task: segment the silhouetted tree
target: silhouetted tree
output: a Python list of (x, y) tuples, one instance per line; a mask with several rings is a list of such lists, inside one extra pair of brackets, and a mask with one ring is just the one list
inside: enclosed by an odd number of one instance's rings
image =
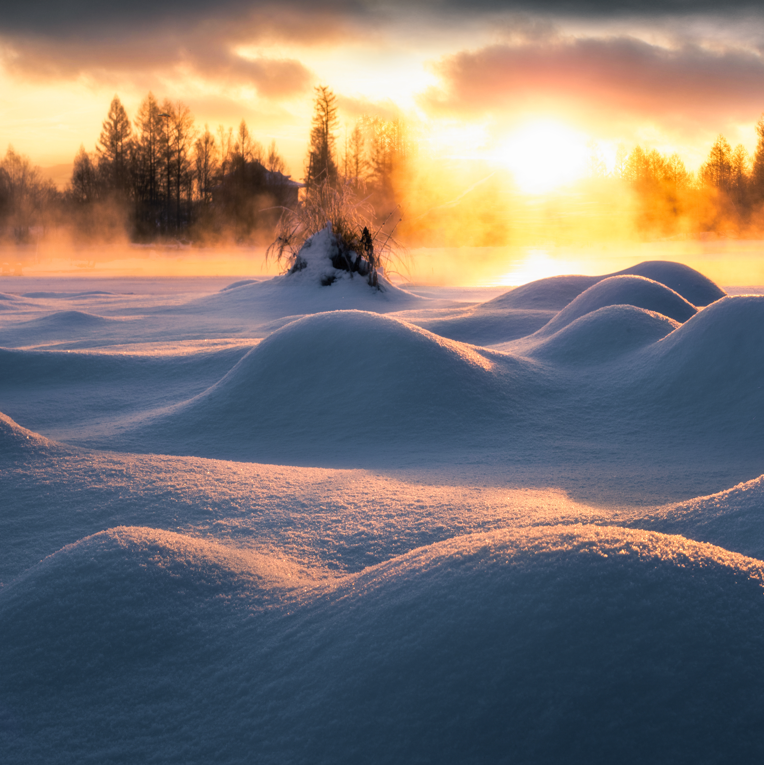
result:
[(98, 155), (98, 168), (102, 183), (107, 192), (127, 195), (131, 189), (130, 176), (130, 165), (132, 145), (131, 140), (132, 131), (130, 121), (120, 99), (115, 95), (111, 103), (107, 117), (102, 126), (102, 130), (96, 148)]
[(171, 201), (174, 207), (174, 226), (176, 230), (180, 229), (182, 224), (188, 222), (193, 186), (193, 166), (191, 160), (191, 154), (194, 138), (194, 120), (188, 107), (180, 101), (175, 103), (165, 100), (162, 105), (162, 115), (164, 115), (164, 154), (168, 199), (168, 213)]
[(161, 115), (161, 109), (153, 94), (149, 92), (139, 108), (135, 123), (137, 134), (134, 145), (133, 180), (135, 197), (138, 204), (138, 216), (155, 234), (161, 211), (166, 208), (166, 201), (162, 193), (161, 173), (163, 157), (163, 145), (166, 140), (165, 119)]
[(233, 145), (232, 160), (236, 167), (255, 161), (262, 164), (264, 161), (264, 154), (262, 145), (252, 137), (246, 124), (245, 120), (242, 120), (235, 136), (235, 140)]
[(194, 145), (194, 155), (196, 171), (197, 197), (204, 204), (210, 204), (212, 197), (212, 190), (217, 178), (219, 170), (215, 140), (207, 125), (205, 125), (204, 133), (197, 139)]
[(266, 169), (271, 172), (285, 173), (286, 169), (286, 165), (283, 159), (279, 154), (276, 147), (276, 143), (274, 138), (269, 146), (265, 164)]
[(346, 140), (343, 168), (345, 180), (353, 185), (357, 189), (365, 179), (367, 168), (367, 161), (365, 157), (366, 138), (362, 124), (359, 120)]
[(332, 91), (326, 86), (316, 86), (315, 91), (314, 109), (307, 162), (305, 181), (309, 191), (325, 181), (331, 184), (336, 183), (338, 174), (335, 158), (336, 132), (338, 124), (336, 97)]
[(14, 238), (19, 242), (25, 241), (29, 238), (33, 227), (44, 227), (46, 212), (58, 194), (52, 182), (42, 179), (39, 169), (32, 165), (28, 157), (16, 153), (12, 146), (9, 146), (5, 156), (0, 163), (0, 198), (3, 202), (2, 215), (5, 223), (10, 229)]
[(749, 177), (748, 175), (751, 162), (748, 152), (742, 144), (738, 144), (732, 152), (730, 159), (730, 191), (735, 201), (738, 205), (742, 205), (747, 202)]
[(93, 203), (98, 198), (99, 186), (97, 168), (90, 156), (81, 144), (79, 151), (74, 160), (70, 188), (70, 197), (76, 204), (83, 205)]

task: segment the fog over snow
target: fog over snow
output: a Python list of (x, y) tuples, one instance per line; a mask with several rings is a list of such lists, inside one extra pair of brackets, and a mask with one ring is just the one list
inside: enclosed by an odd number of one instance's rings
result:
[(359, 274), (332, 273), (325, 231), (304, 251), (305, 269), (271, 279), (245, 280), (203, 295), (124, 289), (116, 279), (102, 289), (68, 289), (66, 280), (2, 279), (0, 296), (0, 750), (8, 763), (410, 763), (759, 762), (764, 754), (764, 296), (729, 295), (701, 274), (677, 263), (650, 261), (614, 274), (545, 278), (483, 301), (447, 290), (370, 286)]

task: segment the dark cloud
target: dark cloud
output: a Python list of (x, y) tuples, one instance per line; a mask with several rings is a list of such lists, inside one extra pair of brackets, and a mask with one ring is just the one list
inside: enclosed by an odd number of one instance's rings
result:
[(764, 59), (755, 53), (738, 50), (711, 50), (695, 45), (667, 48), (626, 37), (597, 39), (561, 38), (536, 43), (500, 44), (446, 57), (434, 66), (442, 85), (429, 90), (422, 99), (423, 106), (434, 112), (476, 116), (548, 106), (576, 112), (584, 118), (589, 114), (612, 119), (656, 118), (665, 123), (683, 123), (756, 119), (764, 106)]
[(304, 28), (303, 19), (314, 24), (320, 16), (333, 20), (365, 16), (367, 12), (363, 4), (349, 0), (331, 0), (327, 2), (314, 2), (310, 0), (292, 0), (259, 2), (255, 0), (218, 0), (212, 3), (207, 0), (133, 0), (129, 2), (107, 2), (103, 0), (37, 0), (29, 3), (13, 3), (0, 14), (0, 33), (7, 35), (39, 36), (58, 39), (65, 38), (90, 39), (99, 34), (113, 35), (134, 32), (148, 32), (157, 27), (192, 28), (201, 24), (216, 26), (234, 21), (250, 28), (252, 20), (262, 27), (262, 33), (291, 36), (292, 30)]
[(722, 5), (716, 0), (419, 0), (330, 0), (218, 0), (214, 3), (204, 0), (134, 0), (128, 3), (103, 0), (35, 0), (31, 2), (5, 3), (0, 20), (0, 30), (7, 34), (26, 34), (59, 37), (109, 31), (117, 25), (123, 28), (142, 29), (163, 23), (189, 24), (220, 19), (238, 19), (252, 14), (279, 19), (286, 11), (294, 18), (302, 14), (312, 18), (323, 14), (352, 21), (388, 19), (415, 14), (433, 19), (444, 16), (500, 15), (520, 12), (569, 18), (595, 18), (608, 19), (626, 17), (650, 18), (672, 16), (703, 16), (726, 17), (739, 14), (761, 14), (761, 6), (758, 0), (728, 0)]

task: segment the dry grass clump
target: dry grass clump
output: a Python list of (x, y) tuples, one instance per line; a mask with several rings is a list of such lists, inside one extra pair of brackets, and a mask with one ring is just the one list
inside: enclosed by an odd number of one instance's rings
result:
[(381, 224), (375, 224), (375, 210), (365, 199), (360, 199), (349, 185), (336, 186), (326, 181), (313, 189), (296, 209), (284, 209), (277, 225), (277, 236), (266, 251), (266, 258), (272, 257), (285, 266), (285, 272), (299, 271), (304, 265), (299, 260), (299, 252), (306, 240), (330, 224), (340, 251), (331, 259), (335, 268), (367, 276), (370, 285), (379, 287), (377, 271), (398, 272), (403, 264), (402, 248), (393, 237), (394, 230), (400, 217), (391, 225), (392, 214)]

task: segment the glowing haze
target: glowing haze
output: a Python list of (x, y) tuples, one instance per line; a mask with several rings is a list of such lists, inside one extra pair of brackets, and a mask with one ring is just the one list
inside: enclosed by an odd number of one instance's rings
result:
[[(112, 96), (117, 92), (131, 115), (147, 91), (189, 104), (199, 125), (236, 125), (243, 117), (263, 144), (275, 139), (294, 176), (302, 176), (314, 84), (327, 83), (338, 95), (343, 125), (351, 125), (360, 114), (402, 115), (422, 125), (433, 147), (442, 153), (498, 161), (512, 170), (521, 189), (544, 190), (582, 174), (586, 144), (595, 140), (607, 159), (619, 143), (679, 152), (691, 170), (699, 165), (717, 133), (753, 150), (753, 125), (762, 111), (764, 17), (755, 4), (742, 1), (725, 4), (670, 2), (523, 2), (436, 0), (414, 4), (391, 0), (285, 0), (281, 2), (138, 0), (128, 4), (90, 0), (44, 0), (5, 9), (0, 20), (0, 145), (10, 144), (42, 166), (70, 163), (80, 144), (92, 151)], [(553, 153), (541, 156), (538, 147), (543, 137)], [(531, 184), (527, 168), (533, 161), (535, 180)]]

